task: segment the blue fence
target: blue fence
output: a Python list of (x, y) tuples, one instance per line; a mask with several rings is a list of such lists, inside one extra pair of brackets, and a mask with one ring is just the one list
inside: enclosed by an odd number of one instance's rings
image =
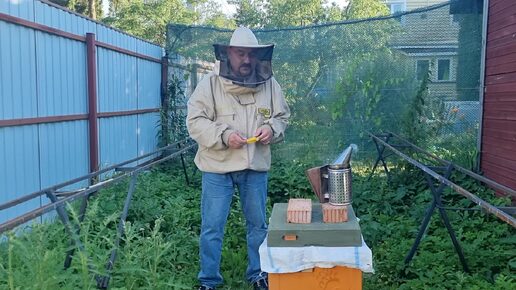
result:
[[(92, 168), (91, 160), (96, 160), (100, 168), (153, 151), (157, 148), (157, 135), (161, 97), (161, 59), (164, 51), (161, 47), (131, 36), (41, 0), (0, 1), (0, 205), (21, 196), (88, 173)], [(98, 156), (90, 156), (92, 133), (89, 105), (88, 75), (86, 33), (95, 34), (96, 94), (96, 123), (98, 127), (97, 144)], [(0, 211), (0, 223), (47, 203), (46, 197), (41, 197), (11, 209)], [(87, 184), (78, 184), (73, 187), (81, 187)]]

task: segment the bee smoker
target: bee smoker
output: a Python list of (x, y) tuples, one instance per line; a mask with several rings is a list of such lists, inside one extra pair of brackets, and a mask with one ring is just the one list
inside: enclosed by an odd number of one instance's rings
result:
[(313, 190), (318, 197), (320, 202), (323, 203), (328, 202), (333, 205), (348, 205), (352, 203), (352, 173), (350, 163), (352, 151), (357, 150), (357, 146), (354, 144), (349, 145), (331, 164), (313, 168), (306, 171), (307, 175)]

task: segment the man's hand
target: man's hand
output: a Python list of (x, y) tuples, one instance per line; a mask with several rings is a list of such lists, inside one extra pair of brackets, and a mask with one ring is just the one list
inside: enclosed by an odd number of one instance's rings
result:
[(273, 136), (273, 133), (271, 128), (269, 127), (271, 126), (263, 126), (259, 128), (258, 128), (255, 133), (255, 136), (259, 138), (261, 143), (266, 145), (269, 144)]
[(228, 146), (233, 149), (239, 149), (243, 147), (243, 146), (247, 144), (247, 139), (241, 136), (236, 132), (232, 132), (234, 133), (231, 133), (228, 139)]

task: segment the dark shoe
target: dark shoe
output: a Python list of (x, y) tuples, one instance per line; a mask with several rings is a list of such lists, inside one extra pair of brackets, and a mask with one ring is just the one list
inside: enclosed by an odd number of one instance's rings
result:
[(196, 289), (199, 290), (215, 290), (215, 288), (203, 285), (198, 288)]
[(268, 279), (266, 278), (262, 278), (253, 283), (254, 289), (255, 290), (268, 290)]

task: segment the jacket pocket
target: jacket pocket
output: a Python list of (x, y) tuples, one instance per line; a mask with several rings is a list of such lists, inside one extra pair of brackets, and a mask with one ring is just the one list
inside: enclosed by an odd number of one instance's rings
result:
[(212, 149), (208, 148), (204, 153), (203, 151), (203, 155), (206, 160), (206, 162), (211, 163), (214, 161), (219, 162), (223, 162), (229, 160), (231, 154), (230, 150), (226, 149), (216, 150), (218, 149)]
[(234, 111), (223, 111), (221, 112), (217, 112), (216, 122), (218, 123), (225, 124), (229, 125), (231, 129), (235, 129), (235, 121), (236, 115)]

